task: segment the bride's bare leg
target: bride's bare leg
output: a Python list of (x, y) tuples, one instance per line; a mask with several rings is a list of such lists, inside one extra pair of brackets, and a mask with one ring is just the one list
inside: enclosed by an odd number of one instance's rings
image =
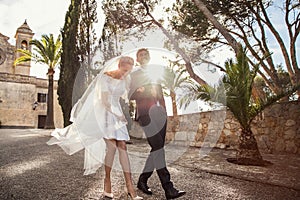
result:
[(130, 164), (128, 155), (125, 141), (117, 141), (117, 145), (119, 153), (119, 158), (123, 171), (125, 179), (126, 185), (128, 192), (132, 197), (136, 197), (136, 193), (134, 187), (133, 188), (133, 183), (131, 173)]
[(114, 159), (115, 154), (117, 146), (116, 145), (116, 140), (107, 140), (106, 138), (105, 143), (106, 141), (107, 150), (105, 158), (105, 173), (104, 186), (104, 190), (106, 193), (110, 193), (112, 192), (111, 187), (111, 176), (110, 176)]

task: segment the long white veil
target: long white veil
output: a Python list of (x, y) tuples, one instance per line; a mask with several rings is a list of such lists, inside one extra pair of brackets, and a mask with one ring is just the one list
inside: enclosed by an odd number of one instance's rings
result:
[[(62, 129), (55, 129), (51, 134), (52, 138), (46, 143), (50, 145), (56, 144), (60, 146), (67, 154), (71, 155), (83, 149), (85, 150), (84, 170), (85, 169), (84, 175), (95, 173), (97, 169), (101, 166), (104, 161), (106, 146), (104, 139), (103, 139), (109, 132), (117, 130), (122, 127), (126, 126), (126, 122), (122, 121), (121, 120), (113, 124), (106, 123), (105, 114), (106, 110), (102, 103), (101, 95), (102, 91), (106, 84), (104, 81), (104, 73), (112, 70), (117, 69), (120, 57), (116, 57), (109, 61), (107, 63), (103, 69), (93, 80), (89, 85), (82, 96), (72, 108), (70, 120), (72, 124)], [(128, 84), (129, 80), (128, 76), (124, 81)], [(124, 91), (124, 99), (127, 95)], [(81, 75), (76, 77), (82, 77)]]

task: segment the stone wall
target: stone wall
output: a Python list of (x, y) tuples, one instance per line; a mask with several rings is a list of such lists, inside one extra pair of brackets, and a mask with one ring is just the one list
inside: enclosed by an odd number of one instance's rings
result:
[[(211, 147), (235, 149), (237, 148), (238, 140), (238, 135), (240, 132), (240, 128), (239, 124), (230, 111), (226, 110), (219, 110), (217, 111), (213, 111), (197, 113), (179, 116), (176, 120), (173, 116), (168, 118), (168, 124), (166, 140), (172, 141), (170, 140), (180, 141), (187, 143), (191, 146), (200, 147), (208, 146)], [(262, 152), (275, 153), (279, 153), (283, 152), (288, 153), (295, 153), (300, 154), (300, 102), (287, 102), (285, 103), (278, 103), (271, 106), (253, 120), (251, 127), (256, 137), (259, 147)], [(130, 134), (135, 137), (144, 137), (141, 129), (136, 122), (134, 122)]]
[[(38, 120), (39, 116), (46, 116), (47, 106), (46, 102), (44, 103), (39, 103), (37, 107), (33, 110), (33, 103), (37, 101), (37, 94), (40, 93), (47, 94), (48, 90), (48, 80), (44, 79), (40, 79), (35, 77), (22, 75), (18, 75), (5, 73), (0, 73), (0, 117), (1, 127), (15, 127), (34, 128), (38, 128)], [(63, 127), (63, 118), (61, 109), (59, 103), (58, 105), (56, 90), (57, 86), (57, 82), (55, 82), (54, 93), (54, 122), (56, 127), (59, 128)]]
[(296, 102), (279, 103), (267, 108), (264, 112), (253, 121), (252, 125), (252, 129), (257, 139), (261, 149), (267, 150), (269, 152), (281, 152), (296, 153), (300, 154), (300, 101)]

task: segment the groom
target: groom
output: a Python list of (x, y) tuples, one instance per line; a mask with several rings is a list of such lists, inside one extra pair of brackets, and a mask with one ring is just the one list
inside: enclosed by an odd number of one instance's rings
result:
[(170, 174), (166, 166), (164, 146), (166, 133), (167, 121), (167, 114), (162, 89), (160, 83), (151, 81), (151, 76), (155, 76), (155, 70), (152, 70), (152, 74), (147, 73), (151, 67), (157, 67), (154, 65), (148, 65), (150, 59), (150, 55), (148, 49), (142, 48), (137, 51), (137, 61), (140, 65), (140, 68), (131, 73), (131, 81), (129, 95), (129, 99), (136, 101), (136, 119), (144, 131), (151, 149), (150, 153), (146, 161), (143, 171), (138, 180), (137, 187), (146, 194), (152, 195), (152, 190), (148, 187), (147, 182), (155, 168), (165, 193), (166, 199), (174, 199), (183, 196), (186, 192), (175, 189), (171, 180)]

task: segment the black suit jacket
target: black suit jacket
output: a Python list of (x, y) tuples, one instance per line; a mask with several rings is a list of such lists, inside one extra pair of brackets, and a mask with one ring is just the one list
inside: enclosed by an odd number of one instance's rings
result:
[[(156, 83), (152, 83), (150, 79), (148, 74), (143, 69), (139, 69), (131, 73), (131, 82), (129, 92), (129, 99), (131, 100), (135, 100), (136, 102), (136, 119), (137, 119), (142, 116), (148, 115), (149, 113), (149, 109), (154, 105), (158, 104), (164, 108), (164, 110), (166, 109), (165, 104), (165, 102), (163, 96), (162, 86), (160, 84)], [(142, 92), (137, 92), (136, 90), (141, 87), (144, 87), (146, 91)], [(151, 91), (153, 89), (155, 89), (157, 95), (158, 96), (154, 97)]]

